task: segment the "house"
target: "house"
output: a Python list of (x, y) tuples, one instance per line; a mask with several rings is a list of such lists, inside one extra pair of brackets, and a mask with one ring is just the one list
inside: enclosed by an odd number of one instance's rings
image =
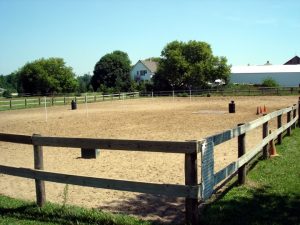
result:
[(158, 63), (154, 61), (148, 60), (139, 60), (132, 68), (130, 72), (130, 75), (132, 79), (138, 82), (143, 81), (150, 81), (153, 76), (156, 72), (158, 67)]
[(300, 59), (297, 55), (295, 57), (286, 62), (284, 65), (273, 65), (268, 61), (263, 65), (253, 66), (247, 65), (249, 66), (231, 66), (231, 77), (230, 79), (232, 83), (249, 84), (261, 84), (265, 78), (271, 78), (275, 80), (280, 86), (287, 87), (298, 87), (300, 84)]

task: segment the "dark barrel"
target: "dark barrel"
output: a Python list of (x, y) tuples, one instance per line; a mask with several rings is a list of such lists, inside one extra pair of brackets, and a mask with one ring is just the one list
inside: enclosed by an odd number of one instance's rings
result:
[(76, 110), (77, 108), (77, 104), (73, 99), (71, 102), (71, 108), (72, 110)]
[(231, 103), (229, 103), (229, 113), (235, 113), (235, 105), (234, 101), (231, 101)]

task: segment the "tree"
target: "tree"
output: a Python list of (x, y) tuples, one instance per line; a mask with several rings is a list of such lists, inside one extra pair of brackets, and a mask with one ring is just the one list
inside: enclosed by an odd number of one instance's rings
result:
[(101, 87), (102, 89), (107, 88), (113, 88), (117, 91), (129, 91), (131, 87), (131, 80), (130, 75), (131, 63), (127, 53), (120, 51), (115, 51), (105, 55), (96, 63), (94, 70), (94, 74), (91, 79), (91, 84), (94, 90), (95, 91)]
[(2, 88), (10, 91), (11, 92), (16, 92), (18, 88), (18, 78), (16, 74), (17, 73), (12, 73), (8, 75), (3, 76), (5, 75), (0, 75), (0, 88)]
[(174, 41), (166, 45), (161, 54), (162, 57), (159, 63), (158, 70), (153, 79), (154, 86), (158, 89), (165, 88), (170, 89), (170, 87), (179, 89), (188, 88), (191, 86), (196, 87), (205, 87), (208, 82), (212, 82), (216, 79), (223, 79), (227, 83), (229, 78), (230, 70), (230, 66), (227, 65), (227, 59), (224, 57), (219, 57), (213, 56), (210, 45), (204, 42), (194, 41), (190, 41), (186, 43), (177, 41)]
[(67, 67), (63, 59), (61, 58), (52, 58), (46, 59), (42, 58), (26, 64), (20, 69), (16, 72), (19, 82), (18, 92), (21, 92), (34, 94), (59, 93), (63, 93), (72, 92), (76, 90), (77, 84), (74, 74), (71, 67)]
[(78, 87), (78, 92), (83, 93), (90, 91), (92, 91), (91, 86), (91, 77), (93, 77), (89, 74), (84, 74), (83, 76), (79, 76), (77, 77)]

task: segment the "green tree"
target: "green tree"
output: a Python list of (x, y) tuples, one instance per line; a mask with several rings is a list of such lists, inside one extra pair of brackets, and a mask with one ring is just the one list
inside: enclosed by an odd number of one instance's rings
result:
[(205, 87), (208, 82), (212, 82), (216, 79), (224, 79), (227, 84), (230, 72), (230, 66), (227, 65), (227, 59), (224, 57), (217, 57), (213, 55), (210, 45), (204, 42), (194, 41), (185, 42), (173, 41), (165, 46), (161, 54), (162, 57), (159, 63), (158, 71), (153, 78), (153, 82), (156, 89), (160, 89), (163, 87), (167, 89), (171, 87), (178, 89), (187, 88), (191, 86), (196, 87)]
[(19, 80), (19, 84), (18, 91), (21, 92), (34, 94), (59, 93), (64, 93), (71, 92), (75, 91), (77, 86), (77, 82), (74, 74), (71, 67), (67, 67), (63, 59), (61, 58), (52, 58), (46, 59), (42, 58), (28, 63), (18, 70), (16, 74)]
[(115, 92), (122, 91), (129, 91), (131, 87), (131, 80), (130, 75), (131, 63), (127, 53), (120, 51), (115, 51), (105, 55), (96, 63), (94, 70), (94, 74), (91, 79), (91, 84), (95, 92), (98, 88), (114, 88)]
[(93, 77), (89, 74), (84, 74), (83, 76), (79, 76), (77, 77), (78, 87), (78, 92), (83, 93), (94, 90), (91, 87), (91, 77)]
[(16, 92), (18, 88), (18, 78), (16, 74), (17, 73), (12, 73), (8, 75), (3, 76), (5, 75), (0, 75), (0, 88), (2, 88), (8, 90), (12, 92)]

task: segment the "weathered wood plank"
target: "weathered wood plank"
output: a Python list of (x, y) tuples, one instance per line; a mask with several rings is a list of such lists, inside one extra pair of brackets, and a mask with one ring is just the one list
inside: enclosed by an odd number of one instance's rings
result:
[(76, 185), (90, 187), (134, 192), (153, 194), (158, 194), (175, 197), (181, 197), (198, 198), (200, 191), (200, 185), (191, 186), (172, 184), (163, 184), (149, 183), (133, 181), (119, 180), (100, 178), (83, 176), (66, 174), (43, 171), (33, 169), (23, 168), (19, 168), (7, 166), (0, 165), (0, 173), (27, 178), (33, 179), (37, 179), (46, 181)]
[[(37, 204), (40, 208), (41, 207), (45, 204), (46, 200), (45, 184), (44, 181), (39, 179), (35, 179), (36, 195)], [(34, 146), (34, 169), (41, 170), (45, 169), (44, 168), (43, 157), (43, 150), (42, 146)], [(33, 135), (36, 136), (40, 136), (37, 134)]]
[(27, 135), (12, 134), (0, 133), (0, 141), (5, 142), (9, 142), (23, 144), (32, 144), (32, 137)]
[[(185, 154), (185, 184), (191, 186), (197, 186), (198, 182), (197, 160), (197, 153), (192, 153), (194, 154)], [(186, 224), (191, 224), (195, 225), (199, 223), (199, 213), (198, 209), (199, 203), (197, 198), (189, 198), (188, 196), (185, 200), (185, 210)]]
[(158, 141), (136, 140), (132, 140), (110, 139), (98, 139), (86, 138), (52, 137), (32, 137), (32, 143), (35, 145), (44, 146), (61, 147), (80, 148), (101, 149), (120, 150), (143, 151), (155, 152), (174, 153), (193, 153), (197, 151), (198, 146), (198, 142), (196, 141), (178, 142), (180, 141)]

